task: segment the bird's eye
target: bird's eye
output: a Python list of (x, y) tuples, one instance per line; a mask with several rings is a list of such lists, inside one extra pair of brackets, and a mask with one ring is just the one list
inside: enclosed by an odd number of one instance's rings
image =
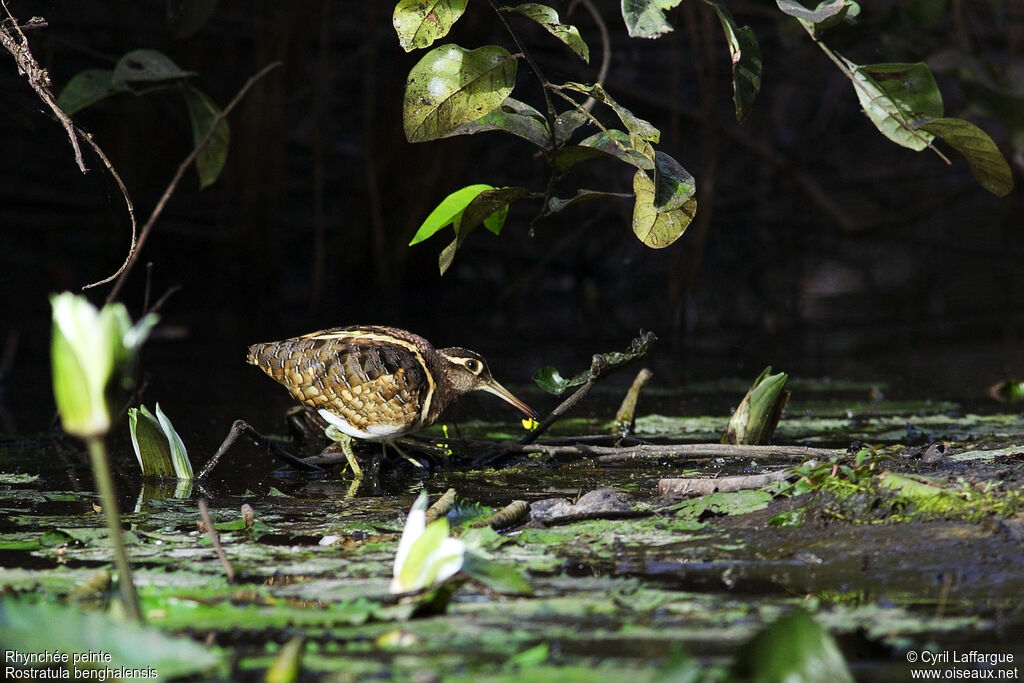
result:
[(482, 370), (482, 366), (481, 362), (475, 359), (469, 359), (465, 362), (465, 366), (472, 374), (478, 374)]

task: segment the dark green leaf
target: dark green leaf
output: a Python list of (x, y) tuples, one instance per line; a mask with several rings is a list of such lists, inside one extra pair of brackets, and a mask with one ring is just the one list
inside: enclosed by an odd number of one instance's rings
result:
[(760, 88), (762, 68), (762, 57), (760, 48), (752, 29), (748, 26), (738, 27), (728, 9), (714, 2), (708, 2), (714, 9), (718, 16), (728, 43), (732, 64), (734, 100), (737, 121), (742, 122), (749, 112)]
[(161, 680), (189, 676), (211, 670), (219, 664), (219, 658), (207, 648), (188, 638), (174, 638), (154, 629), (146, 628), (135, 622), (116, 621), (103, 614), (86, 612), (53, 604), (30, 604), (9, 598), (0, 602), (0, 625), (5, 647), (24, 652), (38, 652), (42, 646), (41, 634), (46, 634), (45, 648), (66, 653), (108, 653), (117, 667), (147, 671), (151, 668), (157, 672)]
[(696, 190), (694, 177), (688, 172), (673, 158), (665, 153), (658, 151), (655, 155), (655, 185), (654, 206), (660, 212), (672, 211), (683, 207), (687, 201), (691, 200), (695, 195)]
[[(207, 143), (196, 157), (195, 164), (200, 180), (200, 189), (206, 188), (217, 180), (226, 162), (230, 136), (228, 120), (221, 118)], [(193, 134), (193, 143), (197, 146), (210, 129), (216, 117), (221, 113), (221, 109), (204, 93), (188, 84), (184, 84), (182, 91), (187, 105)]]
[[(563, 377), (557, 369), (549, 366), (545, 366), (537, 370), (533, 376), (535, 383), (548, 393), (555, 395), (560, 395), (569, 387), (581, 384), (585, 381), (585, 376), (582, 380), (579, 375), (570, 380)], [(575, 385), (572, 383), (576, 381)]]
[(758, 633), (742, 647), (733, 665), (733, 673), (739, 680), (754, 680), (768, 683), (779, 682), (796, 683), (824, 681), (832, 681), (836, 683), (850, 683), (854, 680), (839, 649), (830, 634), (802, 610), (782, 618)]
[(656, 145), (660, 138), (660, 131), (650, 123), (636, 116), (628, 109), (617, 103), (604, 89), (599, 83), (594, 85), (572, 82), (564, 84), (563, 88), (586, 94), (598, 101), (603, 103), (610, 107), (616, 114), (630, 133)]
[(190, 37), (200, 30), (208, 21), (217, 7), (218, 0), (168, 0), (168, 20), (173, 36), (178, 39)]
[(501, 130), (525, 139), (542, 148), (548, 147), (550, 143), (549, 127), (543, 115), (534, 108), (509, 96), (500, 107), (478, 119), (461, 125), (450, 133), (450, 135), (469, 135), (484, 131)]
[(668, 246), (681, 236), (692, 220), (696, 211), (696, 199), (686, 200), (681, 208), (662, 212), (654, 206), (655, 184), (643, 170), (639, 170), (634, 174), (633, 188), (636, 199), (634, 207), (632, 226), (635, 235), (647, 246), (653, 248), (663, 248)]
[(679, 4), (680, 0), (621, 0), (621, 11), (630, 37), (655, 38), (673, 29), (664, 18), (664, 11), (672, 8)]
[(75, 75), (67, 84), (58, 97), (58, 104), (64, 112), (70, 116), (102, 99), (119, 92), (131, 91), (123, 83), (113, 80), (113, 71), (105, 69), (87, 69)]
[(144, 405), (137, 408), (128, 408), (128, 414), (130, 435), (143, 477), (174, 477), (175, 473), (171, 455), (170, 445), (156, 417)]
[(550, 646), (546, 641), (517, 653), (505, 661), (503, 666), (506, 670), (538, 666), (546, 661), (550, 655)]
[(407, 139), (412, 143), (441, 138), (451, 134), (462, 125), (480, 118), (501, 106), (510, 93), (515, 83), (516, 59), (501, 46), (489, 45), (473, 50), (467, 50), (456, 45), (443, 45), (428, 52), (411, 70), (407, 81), (404, 102), (404, 127)]
[(580, 35), (578, 30), (575, 26), (561, 23), (557, 11), (546, 5), (535, 3), (525, 3), (507, 9), (525, 16), (534, 21), (565, 44), (582, 59), (589, 64), (589, 48)]
[(939, 137), (963, 155), (966, 159), (974, 177), (985, 189), (998, 196), (1004, 196), (1012, 190), (1014, 183), (1012, 173), (1005, 159), (992, 139), (981, 129), (967, 120), (955, 118), (938, 118), (916, 123), (919, 128)]
[(400, 45), (407, 52), (420, 48), (425, 48), (448, 33), (453, 25), (464, 13), (468, 0), (401, 0), (395, 7), (393, 15), (393, 25), (399, 38)]
[[(640, 169), (653, 170), (655, 166), (653, 154), (649, 154), (651, 147), (645, 141), (632, 139), (626, 132), (615, 129), (609, 129), (595, 134), (583, 140), (577, 145), (561, 148), (555, 152), (553, 163), (557, 171), (563, 172), (572, 166), (583, 161), (604, 155), (612, 156)], [(635, 142), (640, 142), (640, 147), (633, 146)]]
[(194, 75), (194, 72), (183, 71), (168, 57), (159, 51), (150, 49), (139, 49), (127, 53), (121, 57), (115, 66), (113, 73), (113, 80), (122, 83), (146, 83), (180, 79)]
[(585, 112), (573, 109), (560, 113), (555, 120), (555, 136), (557, 145), (565, 144), (576, 130), (583, 125), (590, 122), (590, 118)]
[(915, 120), (927, 118), (940, 118), (943, 114), (942, 98), (930, 69), (923, 63), (858, 65), (845, 60), (854, 75), (854, 89), (865, 113), (883, 135), (902, 146), (919, 151), (927, 147), (934, 137), (929, 133), (915, 130), (911, 124)]

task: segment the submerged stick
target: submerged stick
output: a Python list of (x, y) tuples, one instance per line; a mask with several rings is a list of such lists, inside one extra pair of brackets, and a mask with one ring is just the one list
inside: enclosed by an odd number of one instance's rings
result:
[(215, 528), (214, 527), (205, 498), (198, 498), (197, 503), (203, 524), (206, 528), (208, 534), (218, 559), (225, 573), (228, 583), (233, 583), (235, 573), (233, 568), (224, 551)]
[(425, 524), (427, 525), (441, 517), (446, 516), (454, 505), (456, 494), (455, 488), (449, 488), (441, 497), (426, 510), (425, 517)]
[(257, 446), (265, 443), (269, 454), (283, 460), (297, 469), (312, 471), (324, 471), (321, 467), (304, 461), (290, 454), (275, 442), (257, 431), (253, 427), (243, 420), (236, 420), (233, 424), (231, 429), (219, 448), (207, 463), (200, 471), (195, 479), (204, 480), (218, 463), (221, 458), (240, 436), (244, 436)]

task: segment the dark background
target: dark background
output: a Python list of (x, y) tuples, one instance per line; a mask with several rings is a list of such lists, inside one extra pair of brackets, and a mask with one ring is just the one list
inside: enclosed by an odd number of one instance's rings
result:
[[(764, 56), (764, 87), (747, 121), (735, 123), (729, 56), (717, 17), (705, 4), (688, 0), (667, 15), (677, 30), (655, 41), (627, 38), (617, 2), (596, 0), (610, 29), (613, 56), (606, 87), (620, 102), (662, 129), (660, 146), (698, 178), (699, 217), (675, 244), (658, 252), (645, 248), (630, 232), (631, 202), (588, 203), (528, 228), (537, 204), (515, 205), (502, 235), (474, 232), (443, 278), (436, 259), (452, 232), (411, 248), (406, 244), (430, 209), (449, 192), (474, 182), (544, 189), (547, 167), (529, 143), (496, 132), (410, 145), (402, 135), (401, 104), (406, 74), (424, 52), (403, 53), (391, 25), (392, 2), (220, 2), (206, 26), (188, 38), (174, 38), (165, 2), (104, 2), (9, 2), (19, 21), (42, 15), (50, 26), (28, 35), (35, 56), (51, 75), (56, 93), (82, 68), (111, 68), (121, 54), (140, 47), (159, 49), (196, 76), (193, 83), (224, 106), (251, 75), (276, 59), (284, 64), (256, 85), (231, 117), (230, 157), (221, 179), (201, 193), (194, 170), (185, 175), (120, 296), (135, 316), (169, 289), (181, 286), (162, 306), (163, 326), (147, 353), (178, 373), (208, 376), (209, 397), (229, 400), (231, 390), (213, 387), (220, 364), (242, 366), (245, 345), (343, 324), (395, 324), (418, 332), (439, 344), (478, 348), (513, 386), (547, 363), (571, 372), (586, 367), (590, 353), (623, 348), (640, 329), (656, 331), (658, 382), (670, 386), (695, 377), (755, 376), (768, 362), (795, 375), (877, 379), (919, 395), (983, 397), (989, 384), (1024, 371), (1020, 340), (1021, 190), (997, 199), (975, 183), (963, 158), (947, 148), (952, 167), (929, 152), (915, 153), (888, 142), (861, 113), (852, 86), (797, 25), (770, 2), (726, 2), (739, 23), (753, 26)], [(50, 291), (76, 290), (115, 271), (128, 252), (129, 228), (119, 191), (90, 154), (88, 175), (78, 173), (63, 129), (48, 115), (7, 54), (0, 61), (0, 231), (0, 327), (7, 344), (5, 392), (8, 404), (45, 383)], [(945, 65), (964, 66), (967, 54), (981, 63), (1013, 104), (1019, 102), (1024, 10), (1019, 3), (865, 2), (858, 23), (826, 35), (828, 44), (858, 63), (932, 60), (949, 116), (965, 116), (985, 128), (1011, 159), (1016, 108), (982, 111), (978, 96)], [(112, 97), (75, 116), (107, 153), (129, 187), (141, 224), (192, 146), (186, 109), (179, 94), (167, 92)], [(593, 51), (591, 67), (525, 20), (512, 22), (551, 80), (594, 80), (600, 58), (599, 33), (586, 11), (555, 2), (564, 20), (578, 25)], [(578, 187), (629, 192), (632, 169), (611, 159), (582, 164), (558, 186), (557, 196), (570, 197)], [(512, 47), (486, 3), (474, 0), (447, 40), (469, 48), (493, 42)], [(515, 96), (538, 104), (540, 90), (527, 65), (521, 62)], [(90, 291), (101, 302), (110, 285)]]

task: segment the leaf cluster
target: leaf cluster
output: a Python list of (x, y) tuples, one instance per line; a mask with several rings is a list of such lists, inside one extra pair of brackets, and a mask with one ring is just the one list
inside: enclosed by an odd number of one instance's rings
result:
[[(151, 49), (135, 49), (120, 57), (113, 69), (91, 68), (76, 74), (67, 84), (58, 97), (58, 104), (70, 116), (109, 97), (123, 93), (141, 95), (161, 90), (174, 89), (183, 97), (187, 108), (194, 144), (198, 145), (206, 136), (222, 109), (207, 94), (188, 82), (196, 73), (183, 70), (171, 59), (161, 52)], [(217, 180), (226, 162), (230, 135), (229, 123), (222, 117), (214, 129), (210, 139), (197, 155), (195, 163), (200, 182), (200, 189), (206, 188)]]

